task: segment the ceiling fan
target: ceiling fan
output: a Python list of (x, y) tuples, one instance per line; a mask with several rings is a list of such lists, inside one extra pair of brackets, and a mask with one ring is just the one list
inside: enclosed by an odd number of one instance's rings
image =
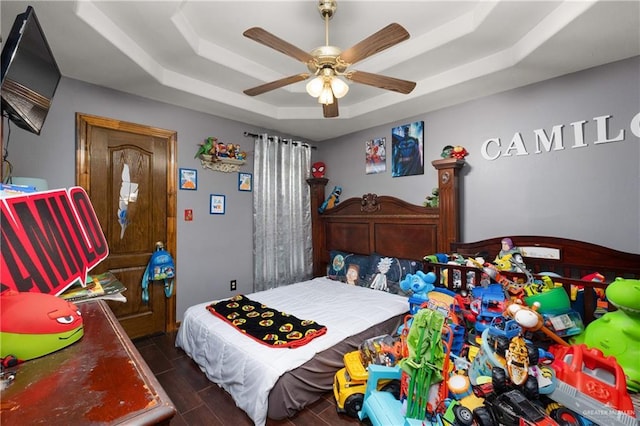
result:
[(244, 93), (250, 96), (254, 96), (295, 83), (305, 80), (312, 76), (316, 76), (306, 86), (307, 92), (322, 104), (324, 117), (338, 117), (338, 99), (347, 94), (349, 86), (337, 76), (344, 77), (354, 82), (406, 94), (410, 93), (417, 83), (386, 76), (348, 69), (351, 65), (408, 39), (410, 35), (400, 24), (392, 23), (344, 51), (334, 46), (329, 45), (329, 21), (337, 9), (337, 0), (319, 0), (318, 9), (325, 22), (325, 45), (317, 48), (308, 53), (259, 27), (250, 28), (243, 33), (244, 36), (302, 62), (306, 65), (309, 71), (280, 79), (245, 90)]

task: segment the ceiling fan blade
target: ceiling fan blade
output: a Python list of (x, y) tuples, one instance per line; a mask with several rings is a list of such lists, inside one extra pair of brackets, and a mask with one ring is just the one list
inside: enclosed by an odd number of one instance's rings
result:
[(244, 91), (245, 95), (254, 96), (259, 95), (269, 91), (283, 87), (287, 85), (299, 82), (305, 80), (310, 76), (307, 72), (287, 77), (245, 90)]
[(323, 114), (325, 118), (331, 118), (338, 117), (339, 113), (338, 112), (338, 102), (337, 98), (333, 97), (333, 103), (331, 104), (323, 104)]
[(273, 49), (300, 61), (306, 63), (313, 60), (313, 56), (297, 47), (283, 40), (260, 27), (254, 27), (247, 30), (243, 33), (244, 36)]
[(408, 39), (410, 36), (404, 27), (396, 23), (392, 23), (344, 51), (339, 57), (343, 61), (348, 64), (353, 64)]
[(414, 82), (395, 78), (361, 71), (353, 71), (345, 74), (345, 77), (357, 83), (363, 84), (380, 88), (393, 91), (404, 94), (409, 94), (415, 87), (417, 83)]

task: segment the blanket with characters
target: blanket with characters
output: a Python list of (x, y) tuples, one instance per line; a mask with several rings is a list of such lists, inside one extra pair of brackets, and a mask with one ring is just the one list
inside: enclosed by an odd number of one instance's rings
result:
[(303, 320), (291, 315), (284, 313), (252, 300), (243, 295), (237, 295), (230, 299), (215, 302), (207, 306), (207, 310), (216, 316), (232, 325), (238, 330), (257, 341), (269, 346), (287, 348), (296, 348), (304, 345), (313, 339), (326, 333), (327, 328), (311, 320)]

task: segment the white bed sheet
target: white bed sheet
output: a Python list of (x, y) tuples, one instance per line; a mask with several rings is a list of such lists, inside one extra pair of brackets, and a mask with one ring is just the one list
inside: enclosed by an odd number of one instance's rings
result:
[(244, 410), (257, 426), (266, 424), (269, 393), (280, 376), (310, 360), (315, 354), (332, 346), (347, 338), (408, 310), (407, 297), (361, 287), (353, 286), (322, 277), (299, 283), (246, 295), (253, 300), (302, 319), (313, 320), (328, 328), (325, 334), (298, 348), (277, 348), (269, 347), (243, 335), (230, 325), (205, 309), (211, 302), (195, 305), (187, 309), (177, 335), (176, 346), (181, 347), (203, 370), (209, 379), (224, 388), (233, 398), (237, 406)]

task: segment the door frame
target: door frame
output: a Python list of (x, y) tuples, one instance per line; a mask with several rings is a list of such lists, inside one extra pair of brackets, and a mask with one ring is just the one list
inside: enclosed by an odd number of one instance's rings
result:
[[(177, 204), (177, 132), (169, 130), (107, 118), (76, 112), (76, 127), (77, 131), (76, 140), (76, 185), (81, 186), (90, 194), (90, 164), (88, 156), (89, 150), (87, 136), (88, 126), (122, 131), (147, 136), (156, 137), (168, 140), (166, 148), (167, 160), (166, 169), (167, 183), (167, 204), (166, 208), (167, 214), (166, 221), (167, 227), (165, 247), (172, 254), (177, 267), (178, 260), (177, 251), (177, 222), (176, 218)], [(165, 330), (169, 332), (177, 330), (176, 313), (176, 298), (178, 286), (177, 276), (174, 282), (174, 291), (172, 296), (167, 300), (165, 322)]]

